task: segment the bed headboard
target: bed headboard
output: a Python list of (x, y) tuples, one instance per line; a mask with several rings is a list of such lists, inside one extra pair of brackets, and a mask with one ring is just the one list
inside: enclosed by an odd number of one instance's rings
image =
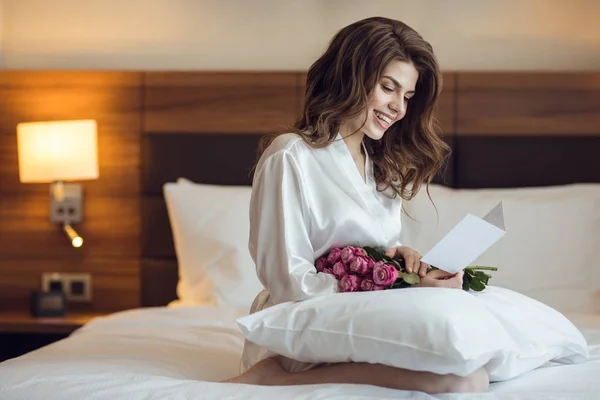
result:
[(207, 134), (197, 135), (170, 133), (152, 133), (144, 136), (142, 142), (142, 186), (143, 190), (142, 205), (142, 253), (143, 257), (141, 266), (142, 292), (142, 305), (163, 305), (176, 298), (175, 290), (178, 277), (177, 272), (177, 263), (171, 230), (162, 189), (163, 183), (176, 181), (180, 176), (199, 183), (222, 185), (251, 185), (252, 180), (251, 169), (255, 160), (256, 152), (261, 134)]
[[(446, 141), (453, 150), (446, 166), (433, 182), (456, 188), (489, 188), (557, 185), (584, 182), (600, 182), (600, 74), (548, 74), (543, 76), (521, 73), (452, 73), (445, 77), (450, 83), (441, 104)], [(141, 306), (161, 306), (176, 298), (177, 262), (166, 207), (162, 193), (162, 185), (182, 177), (201, 183), (228, 185), (251, 185), (251, 168), (255, 160), (258, 142), (264, 133), (255, 129), (241, 130), (239, 121), (235, 121), (237, 132), (217, 132), (203, 129), (193, 130), (194, 123), (187, 119), (182, 130), (168, 130), (166, 125), (142, 134), (142, 231)], [(263, 114), (274, 107), (249, 97), (244, 100), (244, 111), (250, 115), (254, 109)], [(155, 108), (163, 114), (168, 108), (181, 127), (181, 109), (191, 105), (174, 100), (169, 107)], [(173, 88), (163, 83), (161, 87), (173, 99)], [(302, 85), (296, 81), (295, 94), (301, 99)], [(205, 101), (196, 103), (196, 107), (213, 107)], [(197, 113), (187, 113), (189, 120), (199, 118)], [(195, 89), (200, 93), (207, 88), (201, 85)], [(183, 87), (182, 82), (178, 77), (176, 87)], [(298, 99), (294, 103), (295, 113), (299, 108)], [(265, 95), (263, 86), (258, 98)], [(222, 98), (213, 101), (225, 104)]]

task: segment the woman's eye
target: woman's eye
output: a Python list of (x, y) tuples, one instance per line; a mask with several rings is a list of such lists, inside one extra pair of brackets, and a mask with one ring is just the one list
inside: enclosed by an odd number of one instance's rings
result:
[(383, 90), (389, 93), (393, 91), (393, 88), (387, 87), (389, 86), (382, 85)]

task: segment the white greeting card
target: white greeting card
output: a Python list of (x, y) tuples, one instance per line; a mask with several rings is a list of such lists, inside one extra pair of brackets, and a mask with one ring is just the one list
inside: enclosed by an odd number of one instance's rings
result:
[(422, 257), (421, 261), (451, 273), (456, 273), (468, 266), (506, 233), (503, 214), (502, 201), (483, 218), (479, 218), (473, 215), (468, 214), (429, 251)]

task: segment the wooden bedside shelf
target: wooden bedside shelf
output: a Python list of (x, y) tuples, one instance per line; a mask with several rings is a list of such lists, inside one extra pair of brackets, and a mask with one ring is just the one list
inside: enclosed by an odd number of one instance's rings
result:
[(0, 311), (0, 333), (29, 333), (52, 334), (69, 334), (80, 327), (93, 318), (107, 314), (95, 313), (68, 313), (61, 317), (34, 317), (25, 311)]
[(27, 310), (15, 311), (8, 311), (0, 310), (0, 362), (19, 356), (65, 338), (74, 331), (82, 326), (87, 322), (96, 317), (107, 315), (107, 313), (79, 312), (68, 312), (64, 317), (32, 317)]

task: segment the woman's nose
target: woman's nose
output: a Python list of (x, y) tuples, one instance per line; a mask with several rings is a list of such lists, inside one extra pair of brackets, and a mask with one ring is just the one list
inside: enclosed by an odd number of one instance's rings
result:
[(403, 117), (406, 111), (405, 103), (401, 102), (393, 102), (388, 105), (389, 109), (393, 111), (395, 118), (395, 119), (399, 119)]

